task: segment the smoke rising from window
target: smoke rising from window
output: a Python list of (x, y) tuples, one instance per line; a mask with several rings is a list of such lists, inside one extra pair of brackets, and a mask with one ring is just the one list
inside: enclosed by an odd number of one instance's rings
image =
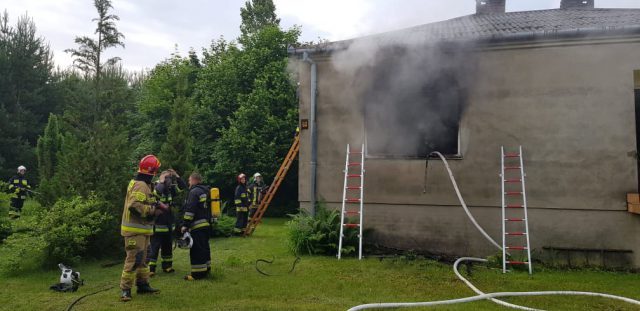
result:
[(391, 44), (380, 43), (380, 38), (371, 37), (352, 42), (347, 49), (333, 54), (332, 58), (333, 64), (338, 71), (354, 79), (356, 98), (361, 102), (354, 106), (363, 107), (368, 156), (411, 158), (423, 158), (433, 151), (438, 151), (450, 155), (458, 154), (458, 134), (460, 122), (466, 108), (471, 87), (476, 78), (476, 58), (473, 44), (458, 42), (454, 43), (406, 42), (395, 40)]

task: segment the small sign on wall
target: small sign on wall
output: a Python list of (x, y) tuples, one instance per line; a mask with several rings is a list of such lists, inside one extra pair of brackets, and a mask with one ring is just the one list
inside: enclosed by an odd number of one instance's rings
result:
[(307, 119), (301, 119), (300, 124), (300, 128), (303, 130), (305, 130), (309, 128), (309, 120)]

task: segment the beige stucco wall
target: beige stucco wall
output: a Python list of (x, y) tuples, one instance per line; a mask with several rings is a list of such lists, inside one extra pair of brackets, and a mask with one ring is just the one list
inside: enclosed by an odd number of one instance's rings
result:
[[(512, 147), (523, 146), (530, 213), (531, 241), (533, 248), (540, 250), (543, 246), (633, 250), (631, 265), (640, 267), (640, 216), (626, 213), (625, 193), (638, 191), (637, 173), (633, 69), (640, 69), (640, 42), (631, 39), (606, 42), (576, 42), (569, 44), (540, 45), (478, 49), (478, 76), (461, 123), (460, 142), (462, 159), (449, 162), (465, 199), (480, 222), (495, 239), (500, 239), (500, 146)], [(375, 230), (368, 239), (392, 247), (458, 255), (487, 255), (497, 252), (473, 228), (461, 209), (443, 166), (438, 160), (429, 163), (427, 192), (423, 193), (424, 161), (414, 160), (366, 159), (364, 227)], [(315, 55), (318, 66), (318, 175), (317, 183), (318, 197), (333, 205), (341, 200), (345, 148), (347, 143), (359, 145), (365, 136), (362, 109), (353, 89), (359, 82), (338, 71), (327, 56)], [(299, 167), (300, 206), (308, 206), (310, 146), (309, 131), (302, 131)], [(300, 85), (300, 119), (309, 119), (309, 66), (301, 63), (297, 66)]]

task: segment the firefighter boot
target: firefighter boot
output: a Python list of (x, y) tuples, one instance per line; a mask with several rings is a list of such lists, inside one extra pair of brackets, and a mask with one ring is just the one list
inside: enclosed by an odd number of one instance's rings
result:
[(151, 294), (156, 293), (160, 291), (161, 290), (153, 288), (148, 284), (150, 283), (139, 283), (141, 284), (137, 284), (137, 293), (140, 294)]
[(164, 267), (163, 272), (168, 273), (172, 273), (176, 271), (171, 267), (167, 267), (169, 268), (165, 268)]
[(131, 290), (129, 289), (124, 289), (123, 291), (122, 289), (120, 300), (123, 302), (127, 302), (131, 300), (132, 298), (131, 294)]

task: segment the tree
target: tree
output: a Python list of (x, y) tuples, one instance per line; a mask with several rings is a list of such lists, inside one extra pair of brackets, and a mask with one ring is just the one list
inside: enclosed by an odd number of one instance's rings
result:
[[(134, 159), (150, 153), (157, 154), (163, 150), (165, 144), (176, 145), (171, 140), (176, 139), (175, 134), (168, 133), (174, 126), (180, 132), (188, 133), (190, 138), (192, 130), (194, 87), (200, 68), (200, 63), (196, 54), (192, 50), (185, 59), (176, 52), (168, 59), (157, 65), (142, 84), (136, 104), (137, 112), (133, 117), (134, 129), (132, 140), (137, 147), (133, 154)], [(176, 106), (192, 113), (183, 117), (184, 113), (176, 110)], [(184, 167), (191, 167), (189, 155), (189, 160), (185, 163)], [(165, 158), (161, 157), (164, 166), (168, 163)], [(185, 125), (181, 126), (183, 118), (187, 118)], [(177, 159), (177, 156), (170, 156), (171, 159)], [(183, 150), (191, 154), (192, 150)], [(191, 149), (192, 144), (188, 144)]]
[(113, 14), (109, 14), (109, 10), (113, 8), (110, 0), (94, 0), (94, 5), (98, 13), (98, 17), (91, 20), (97, 23), (97, 27), (94, 33), (98, 35), (97, 39), (92, 38), (85, 36), (75, 38), (75, 43), (80, 46), (76, 49), (68, 49), (64, 51), (70, 53), (74, 58), (74, 65), (83, 72), (88, 75), (94, 74), (98, 84), (103, 67), (115, 65), (120, 59), (119, 57), (108, 58), (103, 64), (102, 59), (102, 54), (106, 49), (119, 46), (124, 47), (123, 39), (124, 35), (117, 30), (115, 22), (119, 20), (118, 16)]
[(44, 135), (39, 137), (36, 148), (38, 161), (38, 167), (40, 179), (42, 181), (47, 180), (53, 177), (58, 162), (58, 158), (62, 145), (62, 137), (57, 116), (55, 114), (51, 114), (44, 131)]
[[(4, 179), (15, 173), (17, 165), (24, 165), (31, 170), (37, 167), (34, 149), (38, 136), (46, 123), (48, 115), (59, 108), (59, 102), (54, 91), (51, 54), (49, 47), (45, 42), (44, 38), (38, 36), (36, 27), (32, 19), (25, 15), (19, 18), (15, 26), (9, 26), (9, 14), (5, 11), (0, 17), (0, 178)], [(31, 181), (37, 181), (37, 176), (33, 176)]]
[(256, 80), (254, 89), (249, 95), (244, 97), (237, 111), (233, 114), (229, 128), (221, 130), (221, 137), (216, 143), (214, 154), (216, 161), (214, 168), (215, 173), (229, 181), (233, 180), (233, 176), (241, 170), (247, 172), (261, 172), (268, 179), (272, 179), (275, 175), (292, 142), (298, 117), (297, 100), (295, 90), (287, 73), (284, 69), (286, 65), (286, 59), (268, 65)]
[(184, 174), (192, 169), (191, 159), (193, 144), (193, 139), (190, 126), (191, 114), (191, 106), (189, 100), (183, 96), (178, 96), (174, 101), (171, 113), (172, 119), (168, 129), (165, 142), (162, 146), (160, 157), (167, 168), (173, 168), (181, 174)]
[(243, 40), (257, 33), (261, 30), (268, 26), (279, 27), (280, 20), (275, 13), (276, 7), (272, 0), (251, 0), (245, 2), (245, 7), (241, 8), (241, 19), (242, 21), (240, 26), (241, 34), (241, 38), (240, 42), (244, 44)]

